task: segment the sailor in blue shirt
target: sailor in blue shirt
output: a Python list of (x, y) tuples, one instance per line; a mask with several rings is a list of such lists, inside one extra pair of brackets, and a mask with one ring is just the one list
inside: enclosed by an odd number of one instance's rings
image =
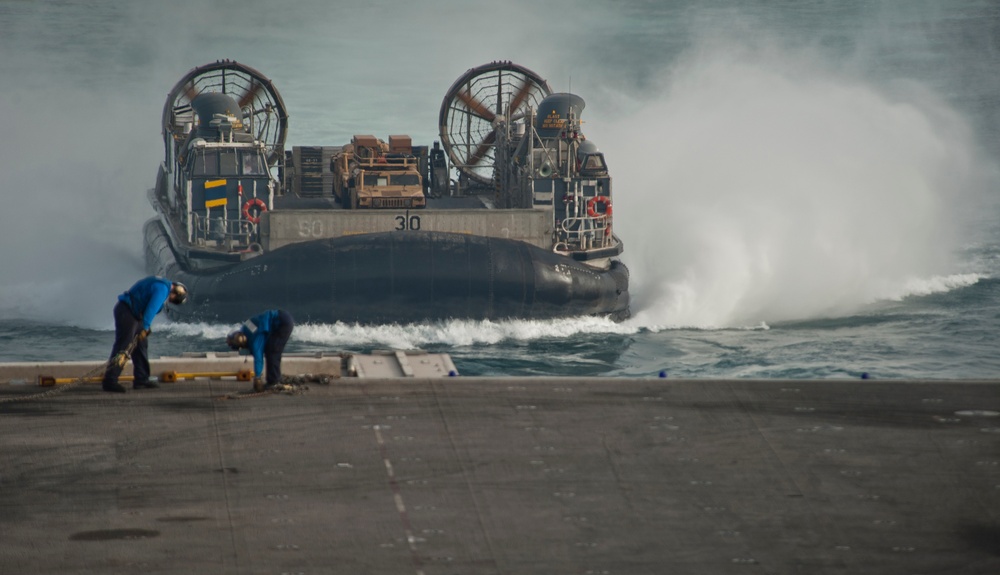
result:
[(154, 276), (149, 276), (138, 281), (128, 290), (119, 296), (113, 311), (115, 322), (115, 340), (102, 385), (103, 391), (125, 393), (125, 388), (118, 383), (120, 375), (129, 357), (124, 351), (136, 340), (131, 356), (133, 363), (133, 389), (154, 388), (160, 386), (150, 380), (150, 372), (147, 337), (151, 331), (151, 323), (167, 301), (175, 305), (181, 305), (186, 301), (188, 293), (186, 288), (182, 283)]
[[(230, 333), (225, 341), (234, 350), (248, 348), (254, 357), (254, 390), (261, 391), (281, 382), (281, 358), (286, 344), (292, 332), (294, 325), (293, 317), (284, 310), (273, 309), (262, 313), (249, 319), (238, 329)], [(261, 378), (266, 359), (266, 387)]]

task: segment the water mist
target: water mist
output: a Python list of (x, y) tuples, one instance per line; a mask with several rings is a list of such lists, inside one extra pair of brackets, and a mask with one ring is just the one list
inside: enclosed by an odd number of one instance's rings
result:
[(961, 116), (916, 83), (880, 87), (824, 66), (815, 56), (792, 55), (773, 49), (735, 49), (718, 46), (694, 52), (673, 69), (657, 98), (637, 104), (634, 113), (600, 135), (616, 178), (616, 226), (626, 245), (625, 259), (632, 271), (634, 323), (641, 326), (737, 327), (849, 313), (876, 299), (902, 296), (917, 279), (925, 291), (930, 278), (943, 277), (942, 290), (976, 281), (976, 275), (958, 275), (953, 255), (959, 240), (956, 209), (981, 181), (973, 135)]

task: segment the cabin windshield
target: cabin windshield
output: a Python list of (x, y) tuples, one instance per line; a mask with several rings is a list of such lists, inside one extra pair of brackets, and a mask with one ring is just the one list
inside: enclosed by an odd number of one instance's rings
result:
[(591, 154), (587, 156), (582, 169), (587, 170), (605, 170), (606, 166), (604, 160), (603, 154)]
[(260, 175), (266, 173), (261, 155), (255, 150), (248, 150), (242, 151), (236, 150), (200, 149), (194, 151), (194, 161), (193, 176), (215, 176)]
[(374, 175), (366, 174), (363, 179), (364, 187), (379, 187), (388, 185), (388, 177), (384, 175)]
[(252, 175), (263, 174), (265, 171), (261, 156), (255, 152), (247, 151), (242, 154), (243, 158), (243, 175)]
[(218, 151), (214, 150), (195, 150), (195, 160), (193, 174), (195, 176), (213, 176), (218, 175)]
[(237, 159), (237, 152), (234, 150), (220, 150), (219, 159), (220, 169), (219, 171), (220, 175), (229, 176), (239, 175)]
[(382, 174), (365, 174), (363, 182), (365, 187), (382, 187), (392, 185), (400, 186), (405, 185), (420, 185), (420, 179), (418, 175), (414, 174), (394, 174), (390, 175)]
[(415, 174), (401, 174), (399, 175), (395, 175), (391, 177), (392, 183), (396, 185), (420, 185), (420, 178)]

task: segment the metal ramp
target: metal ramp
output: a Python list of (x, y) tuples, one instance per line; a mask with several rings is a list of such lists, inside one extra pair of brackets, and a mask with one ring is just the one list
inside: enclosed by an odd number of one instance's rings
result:
[(357, 354), (347, 357), (347, 375), (361, 378), (390, 378), (403, 377), (414, 378), (445, 377), (459, 375), (449, 355), (445, 354), (430, 354), (420, 350), (403, 351), (395, 350), (376, 350), (364, 355)]

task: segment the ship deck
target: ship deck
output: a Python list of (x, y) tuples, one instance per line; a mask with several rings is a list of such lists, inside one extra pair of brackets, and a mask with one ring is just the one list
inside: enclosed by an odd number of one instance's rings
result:
[[(302, 209), (307, 210), (318, 210), (327, 209), (352, 211), (344, 209), (332, 194), (326, 194), (319, 196), (300, 196), (293, 193), (288, 193), (280, 195), (276, 195), (274, 199), (275, 209), (284, 210)], [(488, 196), (480, 193), (460, 196), (426, 197), (427, 205), (426, 210), (467, 210), (490, 209)], [(353, 211), (373, 211), (367, 209)]]
[[(249, 384), (232, 380), (184, 380), (155, 389), (112, 395), (86, 384), (37, 401), (0, 403), (0, 573), (168, 573), (537, 574), (872, 573), (1000, 573), (1000, 381), (802, 381), (591, 378), (339, 378), (294, 395), (222, 399)], [(0, 402), (37, 392), (37, 388), (0, 384)]]

